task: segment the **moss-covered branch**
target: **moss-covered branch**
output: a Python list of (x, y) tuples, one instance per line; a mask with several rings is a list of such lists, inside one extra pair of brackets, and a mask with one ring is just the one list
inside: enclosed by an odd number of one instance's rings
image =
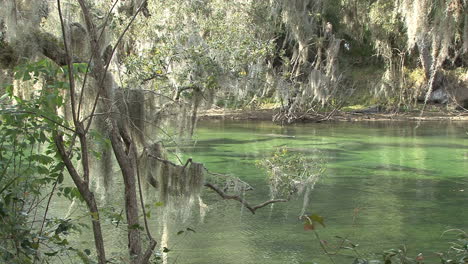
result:
[[(9, 42), (2, 40), (0, 43), (0, 68), (11, 69), (20, 63), (25, 59), (30, 59), (39, 54), (44, 56), (50, 59), (60, 66), (66, 65), (66, 55), (63, 47), (63, 43), (57, 37), (50, 33), (39, 31), (34, 31), (22, 36), (20, 40)], [(84, 60), (77, 57), (73, 57), (73, 62), (80, 62)]]

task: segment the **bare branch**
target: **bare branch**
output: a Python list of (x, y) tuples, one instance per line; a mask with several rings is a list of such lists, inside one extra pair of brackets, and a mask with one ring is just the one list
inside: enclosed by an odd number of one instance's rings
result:
[(255, 211), (260, 208), (264, 207), (270, 204), (280, 202), (286, 202), (289, 200), (285, 199), (275, 199), (269, 200), (255, 206), (251, 206), (246, 200), (238, 195), (231, 195), (227, 194), (220, 189), (214, 185), (209, 183), (205, 183), (204, 186), (209, 188), (216, 192), (219, 195), (225, 200), (235, 200), (239, 202), (244, 206), (253, 214), (255, 214)]
[(191, 158), (187, 159), (187, 160), (184, 166), (182, 167), (185, 169), (189, 163), (192, 163), (192, 158)]
[(168, 78), (164, 76), (164, 75), (156, 73), (154, 73), (152, 74), (146, 78), (144, 78), (141, 82), (141, 84), (144, 84), (149, 81), (156, 79), (166, 79)]
[(288, 202), (288, 200), (286, 199), (271, 199), (273, 200), (269, 200), (257, 205), (252, 208), (254, 211), (258, 209), (262, 208), (270, 204), (276, 203), (279, 202)]
[[(235, 200), (239, 202), (244, 206), (253, 214), (255, 214), (256, 210), (264, 207), (270, 204), (281, 202), (287, 202), (290, 200), (284, 199), (272, 199), (259, 204), (254, 206), (251, 206), (248, 201), (245, 200), (245, 199), (238, 195), (230, 195), (216, 186), (210, 183), (205, 183), (204, 186), (209, 188), (216, 192), (221, 197), (226, 200)], [(173, 166), (180, 166), (168, 160), (149, 154), (148, 156), (162, 162), (170, 164)], [(185, 169), (189, 163), (193, 162), (191, 158), (189, 158), (183, 167)], [(219, 174), (211, 173), (205, 168), (206, 171), (211, 174), (216, 175), (221, 175)], [(246, 185), (251, 189), (250, 185)]]
[[(141, 177), (139, 169), (138, 160), (137, 160), (133, 162), (138, 163), (134, 166), (136, 167), (137, 181), (139, 193), (140, 202), (142, 210), (145, 227), (148, 238), (151, 242), (151, 245), (156, 242), (152, 236), (148, 225), (147, 216), (144, 202), (142, 188), (141, 181)], [(133, 143), (132, 146), (134, 153), (137, 153), (136, 147)], [(150, 246), (143, 256), (144, 259), (149, 249), (151, 252), (152, 252), (151, 246)], [(132, 136), (132, 141), (134, 141), (133, 138)], [(147, 263), (145, 262), (140, 262), (143, 263)], [(153, 247), (154, 250), (154, 247), (156, 244)]]
[(68, 69), (68, 76), (70, 88), (70, 101), (72, 112), (72, 117), (76, 132), (79, 138), (81, 149), (82, 158), (81, 159), (84, 181), (87, 184), (89, 184), (89, 173), (90, 175), (89, 166), (89, 156), (87, 140), (85, 131), (83, 125), (79, 120), (76, 107), (75, 88), (75, 77), (73, 71), (73, 64), (71, 54), (68, 45), (69, 44), (67, 40), (65, 26), (61, 8), (61, 4), (60, 0), (57, 0), (58, 11), (61, 24), (62, 34), (65, 51), (66, 58)]
[(150, 244), (149, 244), (147, 249), (144, 254), (145, 255), (142, 255), (138, 263), (148, 263), (150, 258), (152, 255), (154, 249), (157, 243), (154, 239), (151, 239)]
[(176, 101), (172, 98), (161, 93), (159, 93), (155, 91), (147, 89), (141, 89), (141, 91), (146, 92), (152, 93), (152, 94), (163, 97), (170, 100), (171, 101), (175, 103), (178, 103), (178, 101)]
[(73, 70), (73, 65), (69, 50), (68, 43), (66, 36), (65, 24), (64, 23), (62, 12), (60, 0), (57, 0), (57, 3), (62, 33), (64, 46), (67, 66), (68, 66), (68, 75), (70, 86), (70, 95), (71, 103), (70, 101), (72, 112), (72, 116), (75, 126), (77, 123), (76, 107), (75, 94), (75, 84)]
[[(162, 162), (167, 163), (173, 166), (180, 166), (170, 161), (156, 156), (149, 154), (148, 155), (148, 156)], [(192, 159), (190, 159), (186, 161), (188, 162), (186, 163), (190, 162), (188, 161)]]
[(84, 188), (84, 186), (87, 186), (80, 176), (68, 155), (65, 149), (63, 140), (62, 135), (57, 135), (54, 140), (57, 147), (59, 153), (70, 175), (76, 186), (80, 189)]

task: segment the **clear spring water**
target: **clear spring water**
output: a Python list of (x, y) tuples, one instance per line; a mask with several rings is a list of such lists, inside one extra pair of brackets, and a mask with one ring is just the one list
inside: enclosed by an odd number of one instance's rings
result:
[[(182, 158), (190, 157), (199, 162), (203, 162), (210, 171), (234, 175), (250, 183), (256, 190), (245, 193), (246, 198), (254, 205), (270, 198), (265, 171), (255, 165), (256, 161), (269, 156), (280, 147), (286, 147), (291, 151), (302, 155), (318, 157), (325, 163), (326, 170), (310, 195), (310, 202), (305, 211), (318, 214), (325, 218), (326, 228), (318, 228), (320, 239), (332, 246), (341, 241), (334, 236), (346, 237), (358, 246), (356, 251), (364, 257), (378, 253), (405, 244), (411, 258), (422, 252), (428, 263), (438, 263), (436, 253), (447, 249), (453, 238), (449, 233), (441, 237), (443, 231), (454, 228), (468, 230), (468, 123), (428, 122), (419, 124), (410, 122), (375, 122), (303, 124), (281, 127), (268, 122), (226, 121), (206, 121), (199, 124), (193, 142), (179, 148), (185, 153)], [(242, 208), (238, 202), (230, 200), (224, 201), (210, 190), (204, 189), (203, 200), (209, 208), (203, 220), (197, 210), (185, 222), (169, 216), (166, 223), (167, 245), (171, 251), (167, 254), (168, 263), (194, 264), (229, 263), (235, 264), (314, 263), (330, 263), (329, 258), (325, 257), (313, 232), (304, 230), (302, 221), (298, 219), (304, 201), (300, 199), (259, 209), (255, 215)], [(107, 224), (105, 228), (108, 257), (125, 253), (126, 236), (122, 226)], [(163, 226), (155, 211), (150, 219), (154, 234), (161, 243)], [(343, 249), (334, 258), (336, 263), (352, 263), (356, 253)], [(91, 230), (75, 239), (81, 240), (84, 248), (92, 248)], [(176, 233), (188, 227), (197, 232)]]
[[(290, 150), (307, 156), (318, 155), (324, 160), (327, 169), (311, 194), (307, 212), (319, 214), (325, 218), (326, 227), (318, 230), (321, 239), (334, 246), (339, 240), (335, 236), (347, 237), (357, 245), (358, 252), (365, 256), (405, 244), (412, 258), (422, 252), (430, 264), (437, 262), (436, 252), (448, 249), (451, 236), (441, 234), (446, 230), (453, 228), (468, 229), (468, 123), (429, 122), (420, 124), (408, 122), (375, 122), (304, 124), (282, 127), (266, 122), (256, 122), (210, 121), (199, 124), (194, 147), (184, 149), (195, 159), (202, 162), (212, 171), (236, 175), (254, 186), (255, 190), (246, 194), (247, 198), (255, 204), (269, 198), (264, 172), (255, 165), (255, 161), (269, 155), (279, 147), (286, 147)], [(302, 223), (298, 218), (302, 205), (302, 199), (261, 209), (253, 216), (234, 201), (220, 201), (206, 190), (206, 202), (212, 206), (203, 223), (193, 226), (197, 231), (181, 238), (175, 237), (172, 258), (180, 263), (331, 263), (323, 255), (316, 238), (311, 231), (304, 231)], [(336, 263), (352, 263), (352, 257), (336, 256)], [(356, 255), (348, 250), (340, 250), (341, 255)], [(359, 207), (357, 217), (353, 220), (353, 215)]]

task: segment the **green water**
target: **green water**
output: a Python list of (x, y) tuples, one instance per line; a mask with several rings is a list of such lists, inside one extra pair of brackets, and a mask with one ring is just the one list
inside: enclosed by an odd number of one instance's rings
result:
[[(468, 229), (468, 123), (433, 123), (379, 122), (308, 124), (280, 127), (268, 122), (255, 122), (211, 121), (199, 124), (193, 145), (185, 147), (186, 156), (203, 163), (212, 171), (235, 175), (252, 184), (256, 190), (246, 193), (247, 199), (253, 203), (259, 203), (269, 198), (264, 171), (255, 165), (256, 161), (270, 154), (280, 147), (286, 147), (292, 151), (307, 156), (320, 156), (327, 169), (311, 194), (307, 212), (320, 214), (325, 217), (326, 227), (318, 230), (320, 237), (332, 246), (338, 241), (335, 236), (347, 237), (359, 245), (357, 250), (365, 256), (405, 244), (412, 257), (423, 252), (428, 263), (437, 263), (435, 252), (446, 250), (452, 237), (448, 235), (441, 238), (443, 231), (453, 228)], [(302, 199), (261, 209), (253, 216), (235, 201), (222, 201), (208, 190), (204, 191), (204, 201), (211, 207), (203, 221), (193, 220), (176, 224), (173, 230), (187, 226), (195, 229), (196, 233), (171, 237), (168, 245), (174, 250), (169, 253), (170, 262), (184, 263), (331, 263), (323, 255), (312, 231), (304, 231), (302, 223), (298, 219), (303, 203)], [(336, 256), (336, 263), (352, 263), (352, 257)], [(351, 251), (341, 250), (342, 255), (353, 255)], [(357, 207), (359, 211), (353, 222), (353, 215)]]
[[(267, 122), (210, 121), (199, 123), (193, 142), (170, 150), (182, 151), (182, 160), (190, 157), (199, 162), (203, 162), (210, 171), (236, 176), (250, 183), (256, 189), (245, 193), (246, 197), (253, 205), (269, 199), (269, 190), (266, 179), (266, 172), (255, 165), (256, 161), (269, 156), (280, 147), (286, 147), (292, 152), (317, 159), (324, 163), (326, 170), (315, 186), (305, 212), (319, 214), (325, 218), (326, 228), (318, 228), (318, 235), (332, 247), (340, 241), (335, 236), (347, 237), (355, 243), (360, 254), (367, 256), (405, 244), (412, 258), (423, 252), (427, 263), (440, 263), (434, 253), (446, 250), (454, 237), (449, 235), (440, 236), (444, 231), (453, 228), (468, 229), (468, 123), (433, 122), (420, 124), (405, 122), (374, 122), (305, 124), (283, 127)], [(209, 209), (203, 218), (195, 205), (188, 217), (170, 215), (166, 218), (167, 230), (168, 263), (191, 264), (221, 264), (332, 263), (324, 255), (313, 232), (304, 230), (302, 222), (298, 219), (303, 205), (303, 198), (259, 209), (255, 215), (242, 208), (238, 202), (230, 200), (225, 201), (212, 191), (205, 189), (202, 196)], [(103, 216), (103, 224), (108, 257), (118, 257), (126, 254), (126, 232), (123, 224), (118, 227)], [(161, 246), (163, 230), (161, 216), (157, 209), (148, 209), (152, 214), (150, 221), (153, 234)], [(70, 239), (75, 247), (93, 248), (92, 235), (90, 230)], [(353, 252), (341, 249), (339, 256), (333, 256), (336, 263), (349, 264), (353, 262)], [(111, 191), (105, 212), (114, 204), (123, 204), (121, 191)], [(68, 201), (56, 200), (53, 214), (63, 217), (68, 209)], [(87, 220), (86, 210), (79, 207), (74, 215)], [(188, 227), (197, 232), (176, 233)], [(353, 214), (357, 211), (357, 216), (353, 221)], [(183, 206), (174, 211), (183, 211)]]

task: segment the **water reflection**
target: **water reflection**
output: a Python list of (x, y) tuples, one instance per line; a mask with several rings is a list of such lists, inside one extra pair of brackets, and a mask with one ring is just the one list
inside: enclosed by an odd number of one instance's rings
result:
[[(417, 129), (415, 123), (398, 122), (340, 123), (305, 124), (286, 127), (280, 127), (268, 122), (201, 122), (194, 140), (190, 145), (178, 147), (187, 152), (182, 159), (190, 157), (204, 164), (211, 171), (234, 175), (252, 184), (255, 190), (246, 193), (246, 198), (253, 203), (259, 203), (269, 198), (269, 191), (263, 170), (256, 166), (257, 161), (270, 155), (282, 146), (305, 157), (319, 158), (326, 163), (326, 171), (309, 196), (311, 202), (306, 211), (325, 216), (327, 227), (319, 231), (322, 238), (333, 244), (336, 235), (348, 237), (360, 245), (362, 254), (379, 252), (405, 243), (415, 255), (422, 251), (428, 259), (428, 263), (435, 263), (436, 259), (432, 252), (447, 249), (446, 240), (440, 238), (442, 231), (451, 228), (468, 228), (466, 204), (468, 200), (468, 168), (466, 123), (422, 123)], [(294, 199), (286, 204), (278, 204), (259, 210), (253, 216), (233, 200), (224, 201), (208, 190), (204, 190), (203, 201), (209, 208), (205, 217), (201, 217), (200, 206), (195, 203), (191, 212), (183, 218), (173, 215), (161, 222), (161, 212), (154, 208), (151, 223), (159, 242), (166, 235), (166, 242), (171, 251), (168, 255), (168, 263), (303, 263), (308, 262), (327, 263), (315, 238), (311, 233), (303, 230), (302, 222), (298, 219), (303, 203), (303, 199)], [(106, 242), (114, 253), (126, 247), (125, 232), (108, 223), (105, 227)], [(338, 256), (337, 263), (352, 263), (351, 258)], [(197, 231), (176, 234), (188, 227)], [(83, 235), (78, 239), (83, 239), (88, 242), (92, 239)], [(113, 203), (122, 203), (121, 198)]]
[[(203, 137), (204, 131), (209, 131), (209, 138), (217, 137), (219, 144), (215, 152), (194, 154), (214, 169), (233, 173), (260, 186), (249, 198), (258, 200), (269, 192), (261, 187), (265, 182), (262, 177), (255, 176), (263, 173), (251, 164), (255, 158), (259, 159), (282, 147), (309, 157), (319, 154), (327, 163), (327, 172), (311, 195), (312, 204), (309, 210), (325, 216), (329, 225), (322, 232), (323, 236), (332, 240), (334, 235), (348, 235), (360, 244), (364, 253), (371, 253), (398, 246), (403, 243), (419, 253), (446, 249), (447, 245), (439, 236), (446, 229), (452, 227), (467, 228), (468, 213), (459, 207), (467, 201), (465, 193), (455, 190), (467, 187), (466, 175), (467, 161), (461, 158), (466, 153), (467, 141), (463, 126), (456, 124), (425, 123), (416, 129), (413, 123), (376, 123), (352, 123), (299, 125), (283, 130), (270, 124), (252, 124), (226, 123), (219, 132), (209, 124), (202, 125), (199, 136)], [(237, 219), (234, 226), (222, 226), (229, 230), (226, 242), (201, 233), (194, 241), (207, 240), (206, 251), (216, 248), (217, 257), (199, 256), (195, 253), (182, 254), (182, 258), (189, 263), (212, 263), (217, 260), (228, 263), (298, 263), (323, 260), (317, 243), (309, 233), (302, 231), (301, 223), (296, 218), (303, 201), (298, 200), (287, 205), (276, 205), (268, 214), (264, 211), (255, 216), (242, 216), (239, 220), (239, 206), (231, 203), (229, 208), (219, 209), (225, 213), (213, 217), (217, 223), (233, 223), (232, 219)], [(264, 141), (250, 142), (243, 145), (232, 145), (224, 138), (242, 138), (247, 141), (252, 135), (261, 133), (282, 133), (295, 136), (293, 140), (279, 137)], [(229, 161), (239, 166), (232, 166), (216, 161), (217, 154), (228, 150)], [(359, 214), (355, 223), (351, 222), (355, 208), (359, 208)], [(187, 242), (183, 248), (188, 249), (199, 242)], [(245, 229), (250, 230), (248, 238), (242, 236)], [(226, 243), (223, 251), (218, 243)], [(256, 252), (255, 258), (249, 258), (252, 252)], [(236, 236), (236, 229), (242, 238)], [(342, 261), (351, 261), (344, 257)], [(237, 241), (231, 244), (230, 240)]]

